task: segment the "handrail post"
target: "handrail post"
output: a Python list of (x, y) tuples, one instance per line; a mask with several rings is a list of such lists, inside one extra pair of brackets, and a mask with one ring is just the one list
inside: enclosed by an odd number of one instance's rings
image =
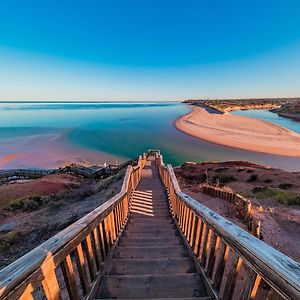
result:
[[(171, 165), (165, 165), (161, 156), (158, 151), (155, 156), (155, 160), (162, 181), (168, 193), (170, 207), (175, 222), (184, 237), (186, 245), (194, 255), (207, 288), (211, 291), (214, 298), (219, 299), (224, 296), (228, 298), (248, 299), (255, 296), (259, 289), (266, 289), (260, 282), (266, 282), (270, 291), (268, 299), (280, 299), (300, 299), (300, 264), (286, 256), (214, 212), (181, 191), (173, 169)], [(202, 192), (234, 202), (239, 196), (205, 184)], [(237, 283), (239, 279), (238, 275), (242, 268), (246, 270), (245, 280), (242, 284), (242, 290)], [(249, 215), (252, 204), (243, 199), (243, 215)], [(224, 277), (225, 268), (229, 270), (228, 279)], [(222, 281), (222, 291), (219, 289)]]

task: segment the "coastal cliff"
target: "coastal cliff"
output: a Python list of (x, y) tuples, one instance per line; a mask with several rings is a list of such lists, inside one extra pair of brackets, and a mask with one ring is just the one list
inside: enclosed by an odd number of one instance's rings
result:
[(283, 116), (290, 117), (290, 115), (297, 115), (300, 119), (300, 98), (257, 98), (253, 99), (216, 99), (212, 100), (198, 99), (190, 99), (183, 102), (184, 103), (197, 106), (204, 107), (208, 107), (220, 113), (224, 113), (237, 110), (262, 109), (266, 109), (279, 114)]
[(281, 116), (294, 119), (300, 121), (300, 100), (294, 103), (289, 103), (285, 104), (278, 108), (272, 109), (271, 111)]

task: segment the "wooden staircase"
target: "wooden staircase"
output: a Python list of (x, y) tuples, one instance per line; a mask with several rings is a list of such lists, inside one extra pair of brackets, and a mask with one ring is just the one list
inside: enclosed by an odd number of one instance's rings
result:
[(153, 160), (148, 160), (143, 170), (141, 180), (131, 200), (131, 211), (129, 220), (109, 265), (107, 273), (104, 277), (98, 293), (98, 298), (117, 299), (159, 299), (163, 298), (184, 299), (211, 299), (206, 297), (206, 292), (201, 277), (197, 272), (192, 258), (188, 254), (171, 216), (168, 205), (167, 196), (159, 177), (158, 170)]
[(91, 212), (0, 271), (0, 300), (23, 299), (71, 300), (112, 299), (236, 299), (242, 300), (255, 299), (284, 299), (289, 300), (300, 299), (300, 264), (271, 247), (182, 192), (171, 165), (166, 165), (159, 150), (150, 150), (139, 157), (136, 164), (128, 166), (120, 192)]

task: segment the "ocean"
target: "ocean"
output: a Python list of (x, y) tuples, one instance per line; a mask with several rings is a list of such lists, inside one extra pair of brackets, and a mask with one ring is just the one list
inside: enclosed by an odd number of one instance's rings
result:
[[(55, 102), (35, 102), (17, 103), (7, 102), (0, 104), (0, 168), (27, 168), (36, 167), (40, 168), (57, 167), (64, 163), (68, 158), (76, 158), (79, 163), (80, 159), (99, 164), (106, 162), (121, 162), (134, 157), (150, 148), (160, 149), (166, 162), (176, 166), (188, 161), (213, 161), (244, 160), (256, 163), (278, 167), (288, 170), (300, 170), (300, 158), (284, 157), (235, 149), (196, 139), (178, 131), (173, 125), (175, 118), (190, 111), (188, 106), (179, 102), (90, 102), (75, 103)], [(300, 122), (296, 127), (296, 132), (300, 127)]]

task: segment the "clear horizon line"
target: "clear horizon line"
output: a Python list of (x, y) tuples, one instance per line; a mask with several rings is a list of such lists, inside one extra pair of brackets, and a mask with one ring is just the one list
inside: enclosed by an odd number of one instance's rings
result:
[(221, 97), (223, 98), (217, 97), (203, 97), (187, 98), (179, 100), (149, 100), (95, 100), (82, 99), (78, 100), (65, 100), (61, 99), (57, 100), (0, 100), (0, 103), (67, 103), (109, 103), (130, 102), (134, 103), (141, 102), (181, 102), (191, 100), (255, 100), (255, 99), (259, 100), (286, 99), (300, 99), (300, 96), (294, 96), (292, 97)]

